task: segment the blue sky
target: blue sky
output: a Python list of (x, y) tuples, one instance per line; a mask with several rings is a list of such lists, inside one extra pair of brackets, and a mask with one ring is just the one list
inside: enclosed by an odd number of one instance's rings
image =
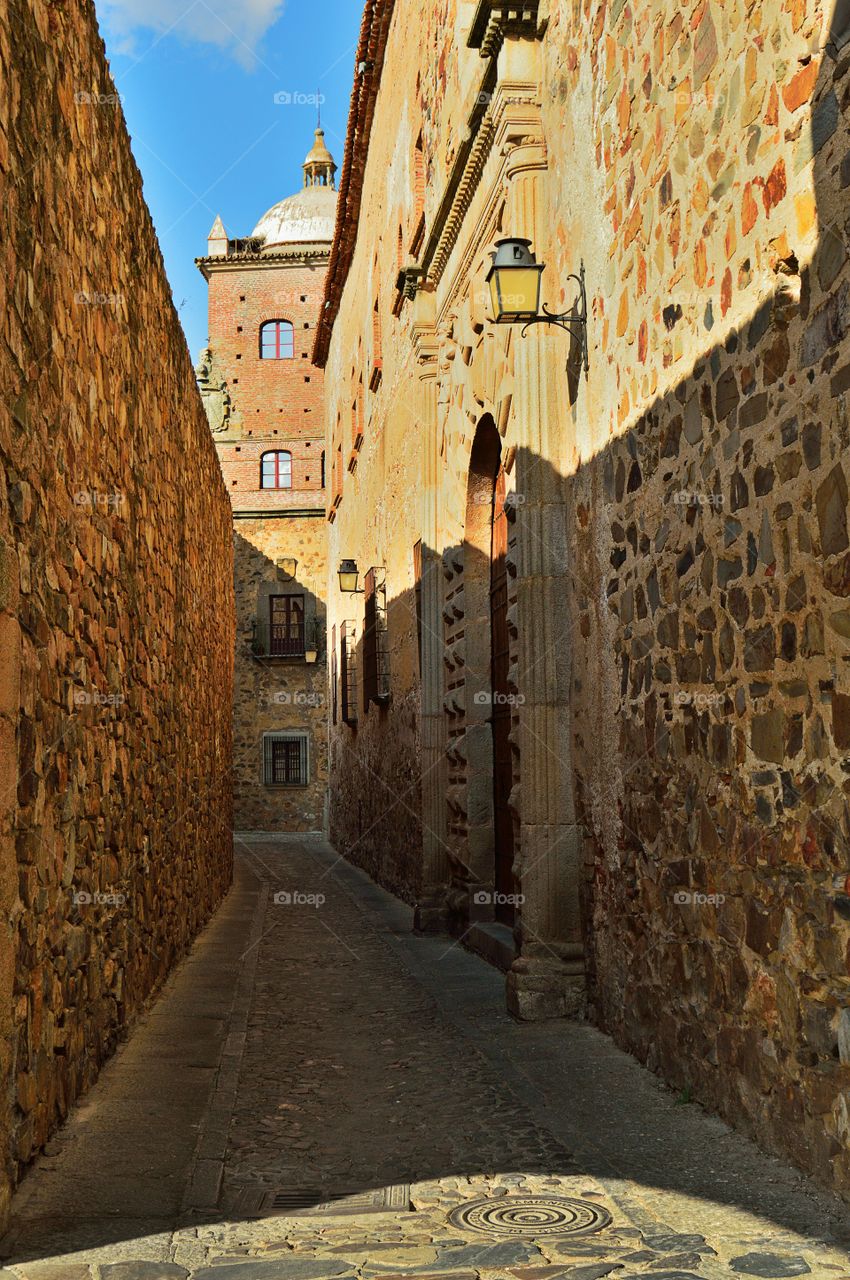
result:
[[(175, 300), (194, 360), (207, 337), (206, 285), (192, 260), (206, 251), (206, 238), (216, 213), (220, 213), (230, 236), (249, 234), (267, 207), (301, 187), (301, 164), (312, 143), (318, 92), (325, 98), (321, 108), (327, 143), (341, 166), (356, 41), (362, 9), (361, 0), (265, 0), (96, 0), (98, 18), (144, 183), (145, 194), (157, 230)], [(280, 94), (291, 95), (290, 103), (274, 101)]]

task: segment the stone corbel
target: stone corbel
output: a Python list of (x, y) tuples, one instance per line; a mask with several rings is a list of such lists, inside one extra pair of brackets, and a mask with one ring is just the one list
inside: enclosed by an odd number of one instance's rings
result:
[(412, 339), (415, 356), (420, 368), (420, 377), (435, 377), (437, 372), (437, 363), (439, 351), (439, 338), (435, 326), (435, 301), (433, 291), (415, 286), (412, 296), (414, 304), (412, 326)]
[(482, 58), (496, 58), (506, 37), (530, 39), (540, 39), (545, 31), (548, 20), (543, 11), (545, 7), (536, 0), (523, 0), (519, 3), (506, 3), (502, 0), (479, 0), (467, 41), (468, 47), (477, 48)]

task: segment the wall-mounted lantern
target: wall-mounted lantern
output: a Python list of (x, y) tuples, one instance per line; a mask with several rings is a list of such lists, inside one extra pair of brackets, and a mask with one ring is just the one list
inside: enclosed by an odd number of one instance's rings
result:
[(341, 561), (338, 572), (339, 578), (340, 591), (344, 593), (352, 593), (363, 592), (358, 586), (359, 576), (359, 571), (355, 560), (348, 558)]
[(308, 629), (309, 637), (307, 644), (305, 646), (305, 661), (309, 664), (314, 664), (317, 662), (321, 645), (321, 622), (317, 616), (313, 616)]
[(587, 303), (584, 266), (580, 266), (580, 273), (566, 276), (579, 284), (579, 307), (576, 312), (552, 313), (543, 305), (541, 314), (540, 297), (541, 279), (545, 264), (537, 263), (529, 238), (506, 238), (498, 241), (486, 279), (490, 289), (494, 321), (498, 323), (522, 323), (524, 333), (530, 325), (539, 323), (554, 324), (571, 332), (578, 338), (581, 346), (584, 371), (588, 372)]

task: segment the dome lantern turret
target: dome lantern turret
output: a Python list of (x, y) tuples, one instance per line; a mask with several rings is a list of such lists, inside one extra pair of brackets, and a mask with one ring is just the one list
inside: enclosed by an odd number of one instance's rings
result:
[(335, 190), (335, 175), (337, 166), (324, 141), (324, 132), (320, 124), (315, 131), (314, 145), (306, 156), (303, 166), (305, 188), (313, 186), (325, 186)]

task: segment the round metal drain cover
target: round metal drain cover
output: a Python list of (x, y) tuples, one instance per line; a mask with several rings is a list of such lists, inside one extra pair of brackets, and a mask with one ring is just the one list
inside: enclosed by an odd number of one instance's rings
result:
[(584, 1235), (598, 1231), (610, 1225), (612, 1220), (607, 1210), (593, 1203), (559, 1196), (533, 1195), (513, 1195), (498, 1198), (469, 1201), (454, 1208), (449, 1215), (450, 1223), (462, 1229), (499, 1236), (535, 1238), (548, 1235)]

